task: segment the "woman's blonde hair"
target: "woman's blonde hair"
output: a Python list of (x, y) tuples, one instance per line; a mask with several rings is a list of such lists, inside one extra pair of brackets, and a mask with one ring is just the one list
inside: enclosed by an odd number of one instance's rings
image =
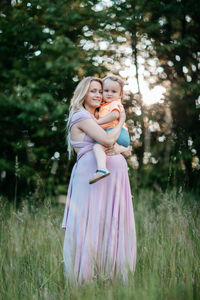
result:
[(123, 93), (124, 82), (123, 81), (119, 76), (113, 75), (109, 75), (105, 77), (104, 77), (102, 81), (103, 81), (104, 84), (105, 80), (109, 79), (113, 81), (118, 82), (121, 88), (121, 92)]
[(88, 91), (90, 85), (92, 81), (96, 81), (100, 83), (102, 86), (102, 81), (100, 78), (88, 76), (89, 77), (86, 77), (80, 81), (75, 90), (72, 98), (70, 104), (69, 113), (67, 121), (67, 134), (68, 154), (70, 160), (73, 151), (73, 147), (71, 146), (70, 139), (70, 125), (71, 119), (74, 113), (79, 111), (82, 107), (84, 103), (85, 97)]

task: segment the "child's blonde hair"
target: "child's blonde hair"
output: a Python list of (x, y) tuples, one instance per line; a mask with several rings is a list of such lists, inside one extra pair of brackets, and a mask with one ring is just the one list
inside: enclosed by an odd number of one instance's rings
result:
[(67, 135), (68, 153), (69, 160), (71, 157), (71, 155), (73, 151), (73, 147), (71, 146), (70, 139), (70, 124), (73, 114), (81, 109), (84, 103), (85, 97), (88, 91), (90, 85), (92, 81), (96, 81), (100, 83), (102, 87), (102, 81), (100, 78), (88, 76), (89, 77), (86, 77), (80, 81), (75, 90), (73, 96), (71, 100), (70, 105), (69, 113), (67, 121)]
[(102, 81), (103, 81), (104, 84), (105, 80), (109, 79), (113, 81), (118, 82), (121, 88), (121, 93), (123, 93), (124, 82), (123, 81), (119, 76), (113, 75), (109, 75), (105, 77), (104, 77)]

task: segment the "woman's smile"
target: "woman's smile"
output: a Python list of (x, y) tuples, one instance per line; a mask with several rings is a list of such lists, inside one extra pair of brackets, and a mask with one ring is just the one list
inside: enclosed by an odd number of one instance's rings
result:
[(97, 98), (99, 99), (96, 98), (92, 100), (99, 105), (101, 104), (102, 98)]

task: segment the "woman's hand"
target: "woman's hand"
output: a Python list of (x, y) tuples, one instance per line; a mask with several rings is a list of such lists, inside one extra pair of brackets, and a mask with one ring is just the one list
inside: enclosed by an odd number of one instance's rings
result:
[(105, 153), (108, 155), (114, 155), (121, 154), (125, 157), (127, 157), (131, 156), (131, 152), (129, 147), (125, 147), (120, 145), (116, 143), (114, 145), (110, 147), (105, 149)]

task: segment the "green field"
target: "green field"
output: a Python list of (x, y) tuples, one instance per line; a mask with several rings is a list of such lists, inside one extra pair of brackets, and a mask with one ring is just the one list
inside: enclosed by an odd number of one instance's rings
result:
[(30, 299), (121, 299), (140, 299), (144, 300), (167, 299), (183, 299), (187, 300), (200, 298), (200, 225), (198, 197), (190, 193), (174, 191), (163, 193), (156, 193), (144, 190), (135, 196), (134, 203), (137, 234), (137, 265), (134, 279), (130, 278), (129, 286), (123, 286), (119, 281), (109, 282), (98, 281), (79, 287), (70, 287), (66, 281), (63, 274), (62, 251), (64, 232), (61, 228), (64, 206), (52, 204), (47, 200), (43, 206), (38, 207), (25, 200), (22, 206), (17, 209), (10, 205), (3, 199), (1, 199), (1, 235), (0, 264), (1, 268), (0, 277), (0, 297), (5, 300)]

